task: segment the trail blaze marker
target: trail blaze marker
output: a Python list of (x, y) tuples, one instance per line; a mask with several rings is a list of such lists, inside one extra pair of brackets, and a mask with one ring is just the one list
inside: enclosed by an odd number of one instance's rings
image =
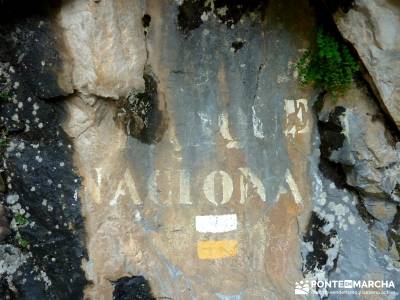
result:
[(208, 241), (198, 241), (197, 246), (197, 254), (200, 259), (216, 259), (223, 258), (232, 257), (237, 255), (238, 241), (236, 240), (226, 240), (214, 241), (210, 240)]
[(221, 233), (226, 232), (233, 231), (237, 229), (237, 218), (236, 214), (228, 214), (226, 215), (214, 215), (200, 216), (196, 216), (195, 222), (197, 231), (203, 233)]

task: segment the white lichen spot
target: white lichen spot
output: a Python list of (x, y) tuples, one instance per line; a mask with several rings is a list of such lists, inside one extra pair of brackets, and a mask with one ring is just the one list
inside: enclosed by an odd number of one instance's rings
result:
[(263, 139), (264, 137), (263, 124), (256, 114), (255, 106), (252, 106), (252, 117), (253, 129), (253, 133), (256, 138)]
[(201, 16), (201, 20), (204, 22), (206, 22), (207, 21), (209, 17), (209, 13), (204, 11)]
[(9, 194), (6, 199), (6, 202), (11, 205), (15, 204), (19, 199), (19, 195), (17, 194)]
[(17, 122), (19, 122), (19, 118), (18, 114), (14, 114), (13, 116), (12, 114), (11, 120)]
[(353, 224), (351, 225), (355, 224), (356, 220), (353, 214), (351, 214), (348, 216), (348, 220), (349, 224)]

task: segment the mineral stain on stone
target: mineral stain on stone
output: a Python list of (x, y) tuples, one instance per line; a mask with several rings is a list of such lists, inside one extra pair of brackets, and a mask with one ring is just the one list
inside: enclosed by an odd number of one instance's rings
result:
[(179, 7), (177, 20), (178, 26), (185, 34), (199, 27), (210, 15), (214, 15), (220, 22), (225, 24), (230, 27), (239, 22), (244, 15), (251, 15), (252, 19), (257, 18), (263, 19), (264, 18), (266, 6), (268, 5), (268, 1), (254, 0), (217, 0), (213, 1), (199, 0), (185, 0)]
[(241, 49), (245, 44), (245, 41), (241, 40), (237, 40), (233, 42), (232, 43), (231, 45), (234, 52), (235, 53)]
[(323, 227), (328, 224), (324, 219), (320, 217), (317, 213), (313, 212), (311, 216), (307, 233), (304, 237), (304, 242), (311, 242), (313, 246), (313, 251), (309, 252), (306, 257), (305, 262), (305, 268), (302, 273), (306, 273), (317, 269), (323, 269), (327, 262), (328, 258), (326, 251), (333, 246), (331, 242), (331, 238), (336, 236), (337, 232), (332, 229), (325, 233), (324, 232)]
[(114, 282), (113, 300), (134, 300), (132, 299), (150, 300), (157, 299), (153, 296), (149, 282), (142, 276), (133, 276), (131, 277), (123, 277)]
[(159, 96), (157, 92), (157, 82), (151, 71), (146, 70), (143, 76), (145, 83), (145, 88), (144, 92), (135, 90), (131, 91), (127, 98), (118, 103), (118, 109), (115, 120), (122, 125), (127, 134), (137, 139), (146, 144), (151, 144), (158, 143), (161, 139), (167, 127), (167, 119), (164, 112), (160, 109)]
[(345, 112), (345, 107), (336, 107), (334, 111), (330, 113), (327, 121), (323, 121), (319, 120), (317, 124), (320, 136), (321, 141), (320, 146), (320, 159), (319, 168), (325, 177), (333, 181), (338, 188), (344, 188), (346, 185), (346, 176), (342, 165), (338, 163), (333, 162), (330, 158), (332, 151), (340, 149), (343, 145), (345, 138), (340, 120), (340, 116)]

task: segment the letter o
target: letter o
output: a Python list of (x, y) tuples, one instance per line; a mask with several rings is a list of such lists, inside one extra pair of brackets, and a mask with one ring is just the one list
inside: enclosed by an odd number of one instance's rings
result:
[(205, 179), (203, 185), (203, 191), (208, 201), (217, 206), (219, 205), (215, 198), (215, 178), (216, 174), (219, 174), (222, 178), (222, 198), (221, 205), (225, 204), (229, 202), (233, 193), (233, 183), (231, 178), (228, 173), (227, 173), (223, 171), (212, 171)]

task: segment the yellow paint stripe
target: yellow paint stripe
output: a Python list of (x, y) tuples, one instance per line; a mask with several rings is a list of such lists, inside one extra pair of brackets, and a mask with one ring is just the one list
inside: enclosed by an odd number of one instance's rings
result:
[(238, 240), (225, 240), (215, 241), (209, 240), (211, 241), (199, 241), (197, 244), (197, 254), (200, 259), (216, 259), (237, 256)]

